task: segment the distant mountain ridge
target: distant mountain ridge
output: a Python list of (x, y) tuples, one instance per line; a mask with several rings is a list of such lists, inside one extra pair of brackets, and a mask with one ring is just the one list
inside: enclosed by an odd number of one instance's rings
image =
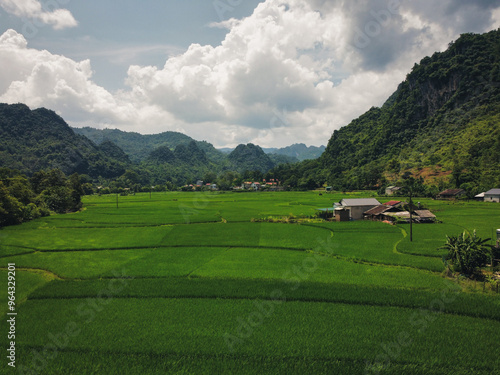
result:
[(217, 150), (209, 143), (204, 141), (196, 141), (192, 138), (182, 133), (170, 131), (152, 135), (145, 135), (134, 132), (127, 132), (116, 129), (97, 129), (88, 127), (82, 128), (73, 128), (75, 133), (83, 135), (91, 140), (98, 145), (106, 141), (111, 141), (125, 152), (135, 164), (147, 159), (151, 152), (159, 147), (166, 146), (173, 150), (180, 145), (187, 145), (194, 141), (206, 154), (211, 160), (220, 161), (225, 157), (224, 153)]
[[(304, 144), (300, 143), (296, 144), (282, 148), (261, 148), (265, 153), (269, 155), (280, 155), (289, 157), (293, 160), (300, 161), (316, 159), (320, 157), (327, 147), (323, 146), (318, 146), (320, 147), (312, 146), (307, 146)], [(236, 148), (219, 148), (218, 150), (225, 153), (231, 153)]]
[(323, 146), (315, 147), (317, 146), (310, 146), (308, 147), (304, 144), (300, 143), (298, 144), (294, 144), (290, 146), (282, 148), (263, 148), (264, 152), (268, 154), (274, 154), (283, 155), (295, 158), (300, 161), (316, 159), (320, 157), (327, 147)]

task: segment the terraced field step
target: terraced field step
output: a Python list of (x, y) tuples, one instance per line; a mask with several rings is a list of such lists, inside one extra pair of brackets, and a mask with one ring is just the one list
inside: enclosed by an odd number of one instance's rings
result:
[[(91, 349), (72, 349), (64, 348), (57, 351), (55, 359), (47, 363), (52, 375), (65, 375), (69, 373), (83, 375), (94, 375), (98, 373), (110, 375), (137, 374), (204, 374), (229, 374), (248, 375), (277, 374), (352, 374), (377, 373), (375, 369), (371, 373), (368, 366), (375, 366), (377, 362), (345, 357), (289, 356), (266, 356), (237, 353), (233, 354), (197, 354), (172, 352), (166, 351), (162, 353), (149, 353), (102, 350), (98, 352)], [(439, 363), (437, 364), (405, 361), (392, 359), (383, 366), (383, 373), (389, 375), (399, 375), (409, 373), (416, 375), (448, 375), (493, 374), (494, 369), (486, 364), (478, 367), (469, 367), (465, 374), (462, 367)], [(33, 358), (33, 352), (42, 353), (45, 347), (39, 346), (22, 345), (18, 349), (19, 356), (29, 359)]]
[[(19, 335), (18, 346), (42, 348), (50, 343), (51, 337), (59, 338), (70, 327), (71, 337), (64, 346), (75, 351), (97, 351), (126, 353), (135, 352), (162, 355), (168, 347), (167, 354), (222, 357), (226, 355), (270, 357), (284, 357), (320, 358), (334, 360), (344, 358), (359, 361), (376, 359), (378, 354), (384, 353), (384, 347), (404, 340), (393, 359), (396, 364), (426, 364), (450, 366), (449, 355), (453, 356), (452, 366), (480, 369), (481, 373), (494, 373), (498, 360), (485, 361), (480, 353), (487, 353), (496, 342), (496, 334), (500, 328), (500, 322), (448, 314), (427, 314), (423, 311), (398, 307), (320, 303), (293, 301), (277, 303), (255, 300), (158, 299), (110, 299), (105, 305), (97, 305), (98, 301), (74, 299), (29, 300), (18, 309), (23, 318), (17, 326)], [(5, 329), (7, 322), (0, 322), (0, 329)], [(472, 347), (467, 338), (475, 340)]]
[(345, 304), (395, 307), (430, 310), (432, 314), (441, 313), (466, 316), (500, 321), (500, 297), (460, 293), (460, 288), (455, 285), (443, 283), (443, 288), (440, 292), (411, 288), (394, 288), (361, 286), (342, 283), (325, 283), (286, 281), (197, 278), (188, 279), (184, 278), (138, 278), (134, 279), (83, 280), (79, 281), (54, 281), (37, 290), (29, 296), (29, 300), (102, 298), (103, 300), (117, 298), (150, 299), (158, 298), (175, 299), (227, 299), (268, 300), (339, 303)]

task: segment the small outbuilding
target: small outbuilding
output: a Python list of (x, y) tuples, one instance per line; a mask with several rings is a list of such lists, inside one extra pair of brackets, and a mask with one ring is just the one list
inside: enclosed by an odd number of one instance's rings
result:
[(364, 218), (370, 220), (378, 221), (382, 221), (386, 220), (384, 214), (390, 212), (397, 212), (400, 210), (396, 207), (391, 206), (384, 204), (382, 205), (376, 206), (364, 212)]
[(436, 217), (431, 211), (427, 210), (415, 210), (414, 212), (416, 215), (416, 221), (422, 223), (431, 223), (436, 221)]
[(439, 199), (448, 200), (457, 199), (466, 194), (465, 190), (461, 189), (448, 189), (438, 194), (436, 198)]
[(484, 201), (485, 193), (486, 192), (481, 192), (483, 193), (477, 194), (474, 198), (474, 200), (479, 201)]
[(484, 201), (487, 202), (500, 202), (500, 189), (492, 189), (485, 193), (484, 194)]
[(349, 210), (342, 208), (338, 207), (334, 209), (335, 215), (335, 220), (338, 222), (343, 222), (350, 221), (350, 214)]

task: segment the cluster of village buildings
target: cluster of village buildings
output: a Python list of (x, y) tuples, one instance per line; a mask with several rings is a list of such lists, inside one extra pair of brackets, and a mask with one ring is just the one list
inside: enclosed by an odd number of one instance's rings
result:
[[(245, 182), (240, 186), (236, 186), (232, 187), (232, 190), (237, 191), (259, 191), (263, 190), (272, 191), (283, 191), (284, 187), (280, 183), (279, 179), (270, 179), (268, 182), (265, 178), (262, 182)], [(202, 189), (215, 191), (219, 189), (218, 188), (217, 184), (211, 183), (204, 184), (204, 181), (197, 181), (196, 184), (185, 185), (184, 188), (195, 190), (198, 190)]]
[(407, 222), (430, 223), (436, 221), (436, 216), (428, 210), (424, 209), (420, 209), (420, 203), (411, 208), (411, 212), (403, 208), (407, 206), (406, 202), (392, 200), (383, 204), (374, 198), (361, 198), (359, 199), (344, 199), (339, 202), (334, 204), (332, 208), (318, 209), (322, 212), (322, 216), (326, 218), (333, 218), (337, 221), (364, 220), (369, 220), (386, 222), (390, 223), (401, 222)]
[[(396, 200), (392, 200), (382, 204), (376, 198), (362, 198), (358, 199), (344, 199), (329, 208), (318, 209), (323, 217), (328, 218), (332, 218), (337, 221), (364, 220), (380, 221), (390, 223), (402, 222), (427, 223), (431, 223), (437, 220), (436, 216), (430, 211), (426, 209), (421, 209), (419, 202), (411, 207), (405, 202)], [(476, 200), (488, 202), (500, 202), (500, 189), (494, 189), (476, 196)], [(436, 199), (458, 199), (467, 193), (461, 189), (448, 189), (437, 195)], [(386, 195), (392, 195), (400, 189), (396, 187), (389, 187), (386, 191)]]
[(262, 182), (245, 182), (240, 186), (236, 186), (231, 189), (238, 191), (239, 190), (252, 190), (257, 191), (262, 190), (277, 191), (281, 191), (285, 189), (281, 186), (279, 179), (270, 179), (268, 182), (265, 178)]

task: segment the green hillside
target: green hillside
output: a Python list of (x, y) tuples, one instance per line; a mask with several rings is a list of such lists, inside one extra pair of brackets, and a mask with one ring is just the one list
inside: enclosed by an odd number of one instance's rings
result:
[(386, 180), (397, 179), (404, 171), (411, 171), (417, 175), (424, 173), (426, 168), (432, 168), (431, 174), (449, 176), (446, 181), (457, 186), (468, 182), (485, 188), (500, 185), (500, 177), (496, 172), (500, 166), (500, 31), (494, 31), (483, 35), (466, 34), (450, 45), (448, 50), (423, 59), (412, 71), (391, 98), (380, 108), (373, 108), (348, 126), (334, 132), (320, 161), (320, 168), (329, 182), (335, 185), (351, 188), (370, 188), (383, 184)]
[(124, 173), (125, 169), (129, 163), (127, 158), (111, 145), (105, 144), (100, 148), (88, 139), (80, 135), (75, 134), (62, 118), (52, 111), (42, 108), (31, 111), (25, 104), (10, 105), (6, 104), (0, 104), (0, 167), (6, 167), (18, 170), (29, 175), (41, 170), (58, 168), (68, 175), (74, 173), (87, 174), (94, 177), (101, 176), (107, 178), (116, 177)]
[(95, 143), (100, 144), (106, 141), (111, 141), (123, 150), (130, 158), (133, 162), (138, 163), (148, 158), (151, 152), (160, 147), (165, 146), (172, 150), (181, 145), (187, 145), (192, 142), (196, 142), (197, 146), (205, 152), (209, 158), (215, 161), (219, 161), (223, 159), (225, 155), (221, 152), (215, 149), (210, 143), (203, 141), (196, 141), (190, 137), (184, 134), (170, 131), (152, 135), (145, 135), (133, 132), (126, 132), (116, 129), (97, 129), (86, 127), (84, 128), (74, 128), (73, 130), (78, 134), (84, 135)]
[(282, 148), (264, 148), (263, 151), (269, 154), (273, 154), (282, 155), (290, 157), (295, 158), (299, 161), (310, 160), (319, 158), (327, 147), (323, 146), (318, 147), (314, 146), (309, 146), (309, 147), (302, 143), (296, 144), (286, 147)]
[(234, 151), (229, 154), (228, 159), (231, 163), (234, 169), (239, 172), (250, 171), (257, 170), (264, 173), (274, 167), (274, 164), (270, 157), (264, 153), (264, 151), (258, 146), (251, 144), (245, 145), (239, 145)]
[(500, 76), (500, 30), (481, 35), (464, 34), (456, 42), (450, 43), (448, 50), (425, 58), (413, 67), (412, 71), (381, 108), (374, 107), (348, 125), (334, 132), (323, 155), (317, 160), (310, 160), (291, 166), (281, 166), (272, 171), (290, 187), (308, 188), (319, 187), (326, 183), (342, 190), (373, 189), (400, 182), (402, 176), (408, 171), (427, 185), (429, 192), (448, 187), (462, 187), (473, 193), (500, 186)]

